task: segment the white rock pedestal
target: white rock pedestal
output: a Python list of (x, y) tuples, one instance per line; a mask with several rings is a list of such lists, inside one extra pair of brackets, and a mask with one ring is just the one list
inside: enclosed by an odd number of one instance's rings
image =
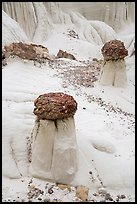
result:
[(33, 177), (42, 178), (40, 179), (50, 180), (53, 182), (62, 183), (67, 184), (71, 182), (77, 171), (77, 165), (78, 167), (77, 158), (77, 146), (75, 128), (74, 117), (69, 117), (69, 118), (53, 120), (40, 120), (36, 121), (33, 132), (32, 156), (32, 160), (30, 166), (30, 173)]
[(123, 59), (119, 59), (117, 60), (112, 60), (104, 61), (103, 65), (102, 65), (100, 77), (99, 82), (102, 85), (112, 86), (119, 87), (124, 87), (127, 83), (126, 67), (125, 60)]

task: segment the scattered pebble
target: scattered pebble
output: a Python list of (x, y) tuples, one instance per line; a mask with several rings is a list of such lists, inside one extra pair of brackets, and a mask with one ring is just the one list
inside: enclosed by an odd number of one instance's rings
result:
[(99, 194), (107, 194), (107, 192), (105, 188), (100, 188), (98, 191)]

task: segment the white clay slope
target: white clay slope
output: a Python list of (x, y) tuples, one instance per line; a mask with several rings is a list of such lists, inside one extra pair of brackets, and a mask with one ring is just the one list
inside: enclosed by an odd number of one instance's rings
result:
[[(46, 64), (41, 67), (33, 66), (33, 62), (25, 62), (15, 59), (10, 59), (7, 66), (3, 70), (2, 88), (3, 93), (2, 98), (3, 99), (2, 116), (3, 133), (2, 148), (3, 153), (2, 157), (3, 169), (3, 191), (6, 198), (14, 196), (19, 192), (14, 183), (14, 190), (10, 187), (14, 177), (15, 184), (18, 178), (27, 178), (29, 174), (29, 170), (27, 139), (30, 135), (35, 123), (33, 111), (35, 98), (44, 93), (49, 92), (61, 91), (69, 93), (74, 96), (78, 102), (78, 110), (75, 117), (76, 125), (76, 136), (78, 141), (79, 159), (78, 169), (76, 176), (72, 182), (73, 185), (84, 185), (89, 186), (92, 191), (99, 188), (102, 182), (107, 190), (119, 194), (125, 193), (134, 200), (134, 182), (135, 178), (134, 163), (134, 88), (135, 84), (134, 71), (134, 56), (126, 58), (127, 84), (127, 88), (117, 88), (106, 86), (102, 86), (97, 83), (94, 88), (85, 88), (80, 87), (78, 91), (71, 85), (65, 88), (62, 85), (62, 81), (55, 70), (59, 69), (68, 68), (68, 64), (79, 66), (81, 62), (64, 59), (64, 65), (54, 65), (55, 71)], [(14, 2), (3, 2), (3, 10), (7, 12), (9, 16), (3, 11), (2, 26), (2, 40), (3, 46), (11, 43), (20, 41), (27, 42), (31, 41), (45, 45), (49, 50), (50, 53), (56, 55), (59, 49), (69, 51), (79, 60), (86, 60), (95, 57), (99, 59), (102, 57), (100, 49), (105, 42), (116, 37), (123, 40), (130, 55), (134, 48), (134, 32), (128, 33), (127, 31), (120, 33), (115, 33), (116, 20), (115, 18), (117, 2), (109, 2), (114, 4), (107, 14), (108, 16), (103, 12), (101, 17), (100, 9), (104, 8), (103, 5), (98, 9), (99, 4), (94, 2), (93, 16), (97, 19), (91, 18), (89, 3), (86, 4), (87, 10), (82, 7), (82, 3), (70, 2), (70, 9), (65, 9), (67, 4), (63, 4), (56, 2), (17, 2), (16, 7)], [(122, 110), (131, 113), (131, 116), (127, 116), (120, 112), (106, 111), (94, 101), (89, 102), (85, 96), (91, 95), (101, 97), (111, 110), (111, 106), (118, 107)], [(128, 1), (128, 21), (125, 21), (124, 8), (119, 7), (117, 19), (120, 20), (118, 26), (123, 25), (131, 21), (134, 25), (134, 21), (132, 14), (134, 15), (133, 8)], [(69, 30), (74, 30), (79, 37), (78, 39), (69, 36)], [(105, 23), (110, 15), (113, 10), (111, 22), (112, 26)], [(123, 15), (120, 16), (120, 8)], [(63, 137), (63, 131), (59, 132)], [(26, 193), (26, 185), (23, 189)], [(84, 16), (88, 16), (88, 21)], [(88, 173), (92, 171), (92, 176)], [(99, 22), (100, 19), (105, 22)], [(58, 165), (58, 171), (61, 171)]]
[(17, 22), (9, 17), (3, 10), (2, 12), (2, 46), (8, 45), (13, 42), (20, 42), (20, 41), (24, 42), (28, 42), (28, 39), (24, 31), (22, 30)]

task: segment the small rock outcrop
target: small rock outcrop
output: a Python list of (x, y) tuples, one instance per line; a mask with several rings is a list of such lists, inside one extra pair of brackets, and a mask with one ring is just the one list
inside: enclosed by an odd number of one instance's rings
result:
[(59, 50), (59, 52), (57, 54), (57, 58), (67, 58), (72, 60), (76, 60), (76, 58), (71, 54), (65, 51), (61, 50)]
[(88, 199), (89, 188), (85, 186), (80, 185), (82, 186), (78, 186), (76, 190), (76, 196), (80, 199), (83, 201), (81, 202), (85, 202), (89, 200)]
[(49, 54), (49, 52), (47, 48), (41, 45), (23, 43), (24, 42), (21, 42), (17, 43), (13, 43), (7, 46), (4, 46), (4, 48), (2, 53), (3, 57), (4, 55), (6, 60), (7, 58), (8, 60), (9, 56), (17, 56), (22, 59), (24, 59), (36, 61), (41, 62), (42, 59), (45, 59), (52, 60)]

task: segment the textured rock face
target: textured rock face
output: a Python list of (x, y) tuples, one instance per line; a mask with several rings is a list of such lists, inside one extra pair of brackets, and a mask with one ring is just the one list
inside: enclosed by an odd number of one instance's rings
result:
[(72, 96), (59, 92), (55, 93), (49, 93), (41, 95), (34, 101), (34, 105), (37, 107), (34, 110), (34, 114), (37, 115), (38, 119), (42, 119), (53, 120), (66, 118), (71, 117), (74, 115), (77, 109), (77, 103), (73, 98)]
[(57, 57), (60, 58), (66, 58), (74, 60), (76, 60), (76, 59), (72, 54), (65, 52), (67, 51), (59, 50), (58, 54), (57, 52)]
[(127, 55), (128, 57), (128, 51), (125, 47), (123, 42), (119, 40), (112, 40), (106, 43), (105, 44), (102, 48), (101, 50), (104, 58), (106, 60), (113, 60), (124, 59)]
[[(63, 16), (59, 15), (58, 9), (64, 11), (59, 13), (68, 12), (69, 10), (73, 10), (74, 12), (78, 12), (89, 20), (98, 20), (102, 21), (106, 23), (115, 29), (116, 28), (121, 28), (121, 26), (125, 23), (129, 24), (129, 20), (132, 21), (135, 19), (135, 2), (81, 2), (28, 2), (30, 3), (24, 2), (2, 2), (2, 9), (9, 15), (18, 22), (25, 31), (27, 31), (27, 35), (31, 37), (32, 38), (35, 33), (35, 29), (37, 28), (37, 22), (39, 22), (39, 17), (44, 9), (46, 8), (46, 14), (45, 18), (46, 18), (50, 15), (53, 19), (55, 22), (60, 23), (60, 21), (64, 22), (66, 18), (62, 18), (62, 17)], [(40, 11), (36, 8), (40, 5), (37, 4), (40, 4), (41, 9)], [(23, 16), (23, 18), (20, 17)]]

